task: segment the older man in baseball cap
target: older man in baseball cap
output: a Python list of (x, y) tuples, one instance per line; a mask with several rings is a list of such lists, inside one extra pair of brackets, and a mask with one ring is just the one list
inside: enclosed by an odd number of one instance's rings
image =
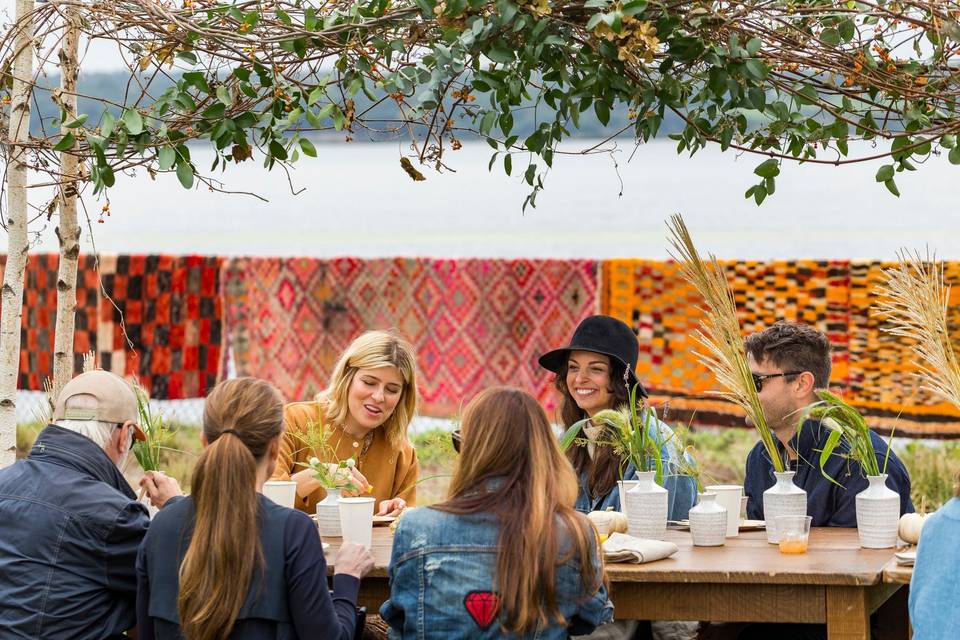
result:
[[(5, 638), (59, 638), (90, 639), (119, 638), (135, 625), (135, 554), (149, 524), (149, 515), (120, 471), (135, 441), (145, 438), (140, 428), (136, 393), (128, 383), (114, 374), (99, 370), (81, 374), (66, 384), (57, 399), (52, 423), (39, 434), (28, 457), (0, 471), (0, 598)], [(180, 491), (174, 480), (161, 476), (151, 478), (147, 487), (158, 506)]]

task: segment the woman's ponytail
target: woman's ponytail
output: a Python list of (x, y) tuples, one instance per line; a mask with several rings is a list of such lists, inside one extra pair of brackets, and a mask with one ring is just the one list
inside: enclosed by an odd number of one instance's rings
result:
[(227, 640), (245, 600), (255, 573), (263, 566), (258, 520), (257, 467), (273, 440), (282, 432), (282, 401), (277, 391), (266, 382), (252, 378), (238, 378), (217, 385), (207, 399), (204, 412), (204, 434), (209, 444), (194, 469), (192, 480), (192, 497), (195, 513), (192, 538), (179, 571), (178, 609), (182, 634), (185, 640)]

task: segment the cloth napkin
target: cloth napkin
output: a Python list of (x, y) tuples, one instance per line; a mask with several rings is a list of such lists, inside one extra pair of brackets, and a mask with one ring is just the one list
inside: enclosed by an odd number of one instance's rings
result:
[(666, 541), (637, 538), (623, 533), (615, 532), (603, 543), (603, 550), (605, 561), (615, 563), (621, 562), (640, 563), (647, 563), (666, 558), (677, 552), (678, 548), (676, 544)]

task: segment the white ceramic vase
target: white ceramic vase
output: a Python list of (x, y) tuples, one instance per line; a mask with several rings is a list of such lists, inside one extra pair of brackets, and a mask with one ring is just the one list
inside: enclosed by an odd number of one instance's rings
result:
[(341, 537), (342, 535), (340, 512), (338, 501), (341, 496), (341, 490), (337, 489), (327, 488), (325, 499), (317, 504), (316, 509), (317, 519), (319, 531), (321, 537)]
[(708, 492), (698, 494), (698, 504), (689, 510), (690, 529), (694, 546), (721, 546), (725, 544), (728, 516), (728, 512), (726, 508), (717, 502), (717, 494)]
[(781, 473), (775, 472), (776, 484), (763, 493), (763, 502), (767, 539), (769, 543), (776, 544), (780, 541), (776, 527), (776, 520), (777, 516), (792, 515), (802, 516), (807, 514), (807, 495), (805, 491), (793, 483), (795, 471), (786, 471)]
[(877, 476), (868, 476), (869, 486), (856, 496), (856, 508), (858, 532), (861, 548), (893, 548), (896, 544), (900, 513), (900, 496), (885, 485), (887, 474)]
[(648, 472), (638, 472), (637, 476), (638, 484), (626, 492), (626, 509), (628, 521), (628, 531), (629, 535), (640, 538), (661, 540), (665, 539), (668, 509), (668, 491), (655, 483), (655, 471)]

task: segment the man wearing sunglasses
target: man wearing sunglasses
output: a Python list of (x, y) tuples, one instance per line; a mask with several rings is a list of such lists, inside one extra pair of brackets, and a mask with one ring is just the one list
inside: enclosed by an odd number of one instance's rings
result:
[[(806, 491), (812, 526), (856, 527), (855, 496), (869, 485), (859, 464), (836, 455), (830, 457), (824, 469), (840, 486), (825, 477), (819, 466), (820, 453), (830, 431), (815, 419), (799, 424), (804, 408), (818, 401), (815, 390), (828, 388), (831, 371), (830, 344), (823, 333), (805, 324), (778, 322), (762, 331), (751, 335), (745, 340), (749, 363), (767, 424), (776, 436), (775, 441), (789, 469), (796, 471), (794, 482)], [(774, 467), (762, 443), (758, 443), (748, 456), (746, 463), (745, 492), (748, 497), (747, 515), (752, 519), (763, 519), (763, 492), (775, 484)], [(887, 485), (901, 496), (901, 514), (915, 511), (910, 497), (910, 479), (907, 471), (897, 456), (891, 451), (887, 465)], [(875, 452), (882, 466), (888, 448), (884, 440), (871, 431)]]

